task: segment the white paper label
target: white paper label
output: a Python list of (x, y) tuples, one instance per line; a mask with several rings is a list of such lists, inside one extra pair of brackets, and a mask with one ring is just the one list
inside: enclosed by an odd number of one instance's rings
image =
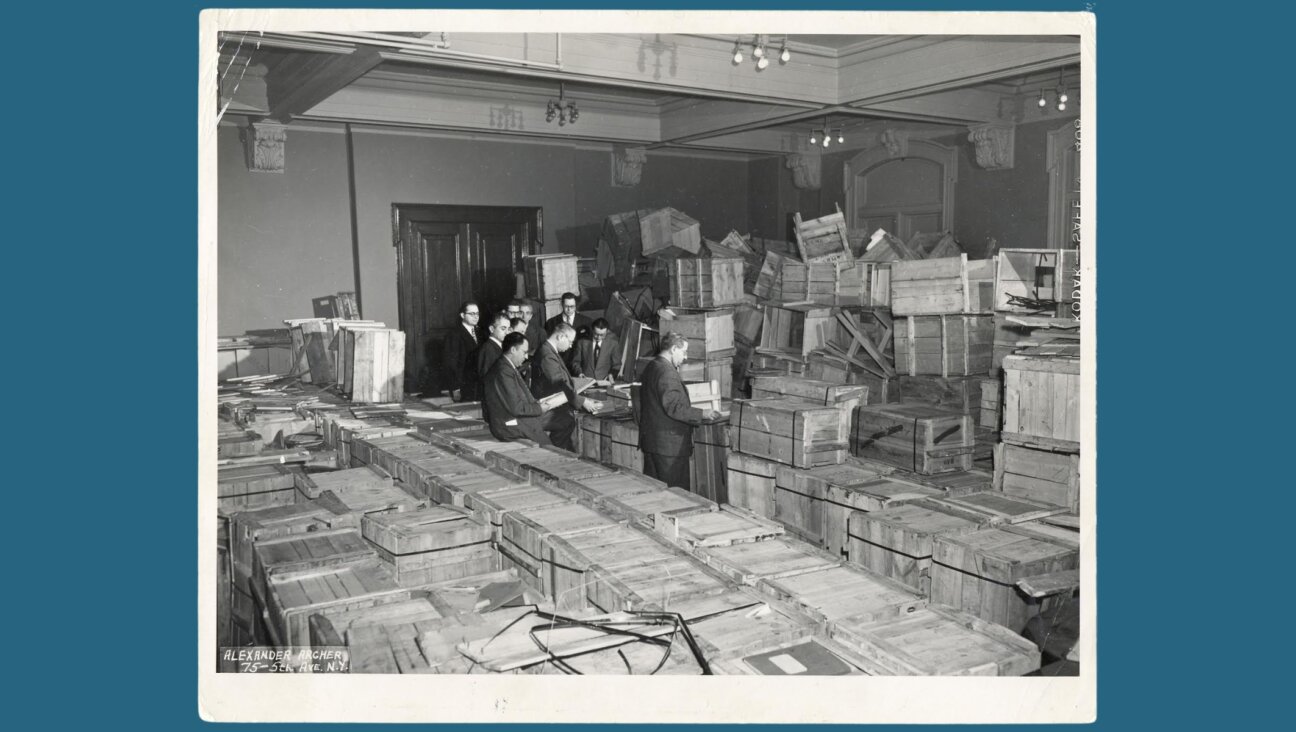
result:
[(786, 674), (792, 675), (805, 673), (808, 669), (793, 657), (787, 654), (780, 654), (775, 656), (770, 657), (770, 661)]

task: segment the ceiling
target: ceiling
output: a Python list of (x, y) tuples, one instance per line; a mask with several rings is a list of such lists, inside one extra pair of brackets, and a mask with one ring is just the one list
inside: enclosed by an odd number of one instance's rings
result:
[[(287, 124), (335, 122), (424, 128), (454, 133), (563, 138), (578, 141), (676, 149), (719, 150), (751, 155), (805, 151), (809, 129), (825, 125), (843, 129), (851, 144), (864, 144), (884, 128), (900, 126), (915, 134), (939, 135), (983, 124), (1007, 124), (1074, 115), (1075, 105), (1065, 115), (1034, 105), (1041, 92), (1066, 87), (1074, 100), (1079, 96), (1079, 42), (1071, 36), (907, 36), (800, 34), (785, 36), (792, 59), (784, 65), (776, 57), (785, 37), (769, 36), (771, 64), (757, 70), (751, 53), (755, 35), (395, 33), (223, 33), (219, 37), (218, 106), (232, 120), (269, 118)], [(547, 104), (561, 95), (563, 101), (578, 105), (579, 121), (563, 125), (545, 121)], [(732, 60), (736, 40), (744, 54), (741, 64)]]

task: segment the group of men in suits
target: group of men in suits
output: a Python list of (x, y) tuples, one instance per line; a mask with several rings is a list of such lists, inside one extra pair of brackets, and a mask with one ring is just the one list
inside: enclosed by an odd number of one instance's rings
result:
[[(483, 412), (493, 434), (500, 440), (525, 438), (575, 451), (576, 408), (594, 412), (602, 405), (577, 393), (572, 374), (608, 381), (620, 370), (620, 347), (603, 318), (591, 323), (588, 317), (576, 312), (577, 296), (566, 292), (561, 299), (562, 311), (546, 322), (543, 331), (532, 317), (534, 307), (528, 302), (516, 299), (490, 320), (484, 340), (476, 334), (482, 312), (476, 302), (465, 302), (460, 311), (461, 323), (447, 335), (443, 352), (444, 373), (455, 401), (482, 400)], [(563, 404), (549, 408), (541, 401), (560, 393), (566, 398)], [(586, 337), (577, 342), (579, 331), (585, 331)]]

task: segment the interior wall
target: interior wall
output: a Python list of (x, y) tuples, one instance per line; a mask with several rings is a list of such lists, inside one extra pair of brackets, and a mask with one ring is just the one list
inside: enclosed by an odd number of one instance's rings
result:
[[(749, 231), (749, 169), (746, 160), (649, 152), (638, 187), (611, 187), (611, 152), (558, 144), (495, 138), (468, 139), (433, 136), (407, 131), (357, 127), (353, 130), (362, 316), (397, 326), (396, 251), (392, 241), (392, 205), (396, 203), (537, 206), (544, 209), (544, 251), (593, 256), (603, 219), (611, 213), (670, 205), (699, 220), (703, 236), (719, 240), (730, 230)], [(354, 288), (345, 135), (341, 129), (315, 132), (289, 128), (284, 174), (248, 173), (236, 127), (220, 127), (218, 255), (222, 283), (218, 333), (231, 336), (252, 329), (281, 327), (285, 318), (311, 316), (311, 298)]]
[(992, 237), (1000, 248), (1041, 248), (1047, 246), (1049, 181), (1047, 153), (1047, 133), (1072, 121), (1055, 119), (1018, 125), (1015, 132), (1014, 166), (1005, 170), (987, 170), (977, 165), (974, 145), (962, 134), (939, 141), (958, 148), (959, 172), (955, 195), (954, 234), (971, 257), (984, 257), (991, 253), (988, 248)]
[(344, 139), (338, 134), (303, 132), (291, 134), (286, 144), (287, 162), (283, 173), (249, 172), (237, 127), (223, 126), (218, 129), (218, 170), (217, 333), (229, 336), (256, 329), (283, 328), (283, 319), (313, 317), (312, 298), (354, 289)]

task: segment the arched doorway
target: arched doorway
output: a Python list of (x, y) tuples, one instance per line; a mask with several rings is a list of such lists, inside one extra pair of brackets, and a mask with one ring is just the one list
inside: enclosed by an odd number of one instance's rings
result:
[(919, 232), (933, 233), (953, 229), (954, 185), (957, 179), (957, 156), (954, 148), (922, 140), (912, 140), (897, 156), (886, 146), (879, 146), (856, 155), (844, 164), (845, 211), (848, 229), (871, 232), (881, 227), (905, 242)]

